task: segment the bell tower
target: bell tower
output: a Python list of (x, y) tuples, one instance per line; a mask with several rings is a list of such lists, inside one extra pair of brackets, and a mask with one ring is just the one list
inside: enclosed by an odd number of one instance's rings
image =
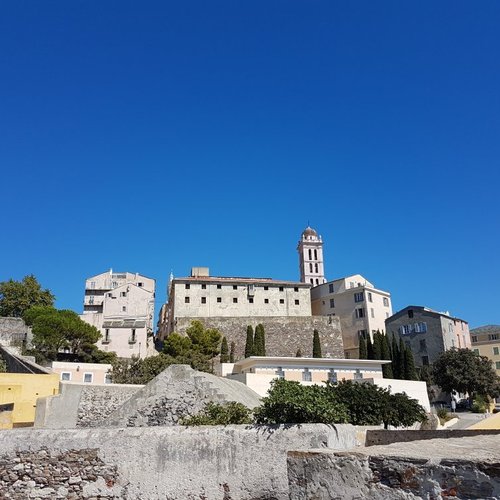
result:
[(317, 286), (326, 282), (324, 274), (323, 251), (323, 246), (322, 239), (315, 230), (308, 226), (302, 233), (301, 238), (298, 243), (297, 250), (299, 254), (300, 276), (300, 282), (309, 283), (313, 286)]

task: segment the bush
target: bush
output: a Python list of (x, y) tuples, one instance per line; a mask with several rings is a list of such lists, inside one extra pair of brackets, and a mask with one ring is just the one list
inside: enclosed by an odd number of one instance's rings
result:
[(474, 413), (486, 413), (487, 410), (489, 406), (489, 401), (485, 397), (478, 395), (474, 400), (471, 407), (471, 411)]
[(188, 426), (211, 425), (249, 424), (252, 424), (251, 410), (241, 403), (235, 402), (230, 402), (222, 404), (210, 402), (207, 403), (202, 411), (196, 415), (184, 418), (180, 420), (180, 424)]
[(256, 424), (309, 423), (346, 423), (348, 415), (345, 406), (336, 400), (335, 395), (322, 386), (315, 385), (307, 386), (302, 385), (298, 382), (281, 379), (277, 379), (272, 381), (267, 397), (263, 398), (261, 406), (254, 411)]

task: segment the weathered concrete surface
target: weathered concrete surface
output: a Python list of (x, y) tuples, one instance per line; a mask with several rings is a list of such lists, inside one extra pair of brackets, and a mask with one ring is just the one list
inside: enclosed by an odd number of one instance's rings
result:
[(111, 413), (132, 397), (143, 385), (112, 384), (96, 385), (68, 383), (64, 382), (60, 384), (60, 395), (52, 396), (38, 399), (34, 427), (41, 428), (60, 429), (80, 427), (92, 427), (101, 425)]
[(202, 372), (195, 371), (187, 365), (171, 365), (135, 394), (119, 408), (106, 419), (105, 425), (112, 427), (131, 427), (167, 425), (175, 425), (183, 417), (195, 414), (202, 410), (207, 402), (227, 402), (232, 401), (239, 402), (250, 408), (254, 408), (260, 404), (260, 397), (252, 390), (242, 383)]
[(15, 347), (8, 347), (0, 344), (0, 355), (5, 359), (7, 366), (7, 371), (11, 373), (32, 374), (47, 374), (52, 373), (50, 369), (43, 367), (35, 362), (33, 358), (19, 355), (19, 349)]
[[(288, 487), (286, 463), (286, 452), (291, 449), (332, 448), (341, 450), (356, 446), (356, 429), (350, 425), (329, 426), (320, 424), (297, 426), (256, 427), (252, 426), (226, 426), (186, 428), (181, 426), (115, 429), (109, 428), (90, 428), (59, 430), (40, 429), (34, 430), (19, 429), (0, 432), (0, 463), (10, 469), (5, 475), (0, 497), (5, 498), (18, 491), (20, 484), (15, 481), (30, 481), (32, 476), (47, 477), (50, 485), (42, 480), (29, 486), (38, 490), (48, 488), (46, 498), (56, 498), (75, 483), (79, 485), (75, 495), (66, 498), (112, 498), (149, 500), (204, 499), (209, 500), (288, 499)], [(40, 473), (23, 474), (21, 468), (45, 454), (47, 464), (56, 463), (57, 472), (50, 464), (47, 471), (40, 465)], [(79, 466), (74, 457), (83, 459), (89, 469)], [(8, 464), (23, 464), (15, 470)]]
[(483, 435), (500, 436), (500, 430), (485, 429), (481, 430), (464, 429), (462, 430), (451, 429), (431, 430), (395, 430), (373, 429), (368, 429), (366, 432), (365, 446), (386, 445), (394, 443), (404, 443), (414, 441), (419, 441), (433, 439), (442, 439), (479, 436)]
[(317, 316), (299, 317), (285, 316), (287, 317), (223, 317), (201, 318), (176, 318), (175, 331), (182, 334), (189, 328), (193, 319), (200, 320), (208, 328), (216, 328), (227, 338), (228, 344), (234, 341), (236, 361), (244, 358), (247, 325), (252, 325), (254, 329), (259, 323), (263, 325), (265, 330), (266, 352), (267, 356), (294, 356), (299, 348), (305, 357), (312, 356), (313, 336), (314, 329), (317, 329), (319, 333), (323, 357), (344, 358), (344, 350), (339, 318), (333, 317)]
[(452, 497), (459, 499), (500, 499), (500, 436), (482, 435), (475, 437), (426, 440), (424, 444), (419, 441), (408, 442), (403, 445), (396, 443), (385, 446), (375, 446), (343, 452), (328, 450), (292, 451), (288, 453), (288, 469), (290, 498), (294, 500), (310, 499), (321, 500), (336, 498), (344, 500), (365, 499), (437, 499)]

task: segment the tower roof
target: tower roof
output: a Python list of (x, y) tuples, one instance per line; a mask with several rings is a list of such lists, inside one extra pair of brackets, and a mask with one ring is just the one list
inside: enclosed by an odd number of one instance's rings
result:
[(317, 237), (318, 235), (316, 231), (312, 228), (309, 226), (308, 225), (304, 231), (303, 231), (302, 235), (303, 237), (312, 236)]

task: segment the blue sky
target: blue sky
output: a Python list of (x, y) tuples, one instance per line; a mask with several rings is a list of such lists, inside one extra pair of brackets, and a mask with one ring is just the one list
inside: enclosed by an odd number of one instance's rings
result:
[(500, 322), (499, 261), (500, 51), (500, 3), (455, 1), (272, 1), (234, 2), (226, 1), (17, 1), (0, 5), (0, 161), (2, 192), (2, 242), (0, 246), (0, 281), (33, 273), (57, 295), (57, 306), (81, 311), (85, 277), (108, 270), (139, 272), (157, 279), (157, 307), (164, 299), (168, 274), (187, 275), (192, 265), (207, 265), (214, 275), (263, 276), (298, 279), (297, 240), (308, 221), (324, 236), (327, 279), (358, 273), (392, 293), (395, 311), (411, 303), (449, 311), (477, 325)]

